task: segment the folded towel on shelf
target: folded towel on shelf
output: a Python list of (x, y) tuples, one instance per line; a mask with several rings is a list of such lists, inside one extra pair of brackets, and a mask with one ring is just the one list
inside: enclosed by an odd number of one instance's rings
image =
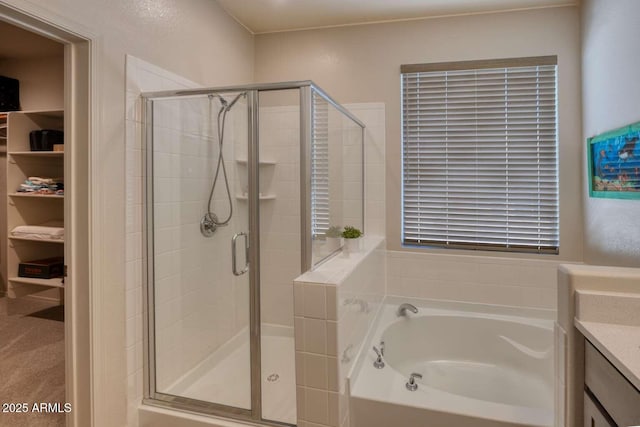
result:
[(64, 184), (62, 178), (52, 178), (30, 177), (21, 184), (17, 190), (17, 192), (25, 193), (48, 194), (64, 195)]
[(11, 236), (14, 237), (38, 240), (57, 240), (64, 241), (64, 225), (63, 221), (50, 221), (39, 225), (24, 225), (15, 227), (11, 232)]
[(35, 185), (48, 185), (53, 184), (54, 180), (50, 178), (32, 177), (28, 177), (30, 178), (26, 179)]
[(60, 177), (59, 178), (55, 178), (43, 177), (32, 176), (27, 178), (27, 181), (31, 181), (33, 184), (40, 185), (44, 185), (59, 184), (64, 182), (64, 179)]

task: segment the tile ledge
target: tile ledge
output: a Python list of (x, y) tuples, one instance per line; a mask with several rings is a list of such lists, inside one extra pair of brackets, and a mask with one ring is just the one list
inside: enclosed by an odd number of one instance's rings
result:
[(309, 283), (331, 284), (338, 285), (354, 271), (360, 263), (376, 250), (384, 248), (385, 239), (381, 236), (365, 236), (362, 241), (363, 249), (346, 257), (342, 254), (338, 254), (321, 265), (317, 269), (306, 272), (294, 279), (294, 282)]

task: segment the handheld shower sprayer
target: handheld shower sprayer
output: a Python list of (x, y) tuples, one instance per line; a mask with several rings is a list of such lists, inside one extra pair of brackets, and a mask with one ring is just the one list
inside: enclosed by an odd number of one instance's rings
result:
[[(223, 151), (226, 116), (230, 110), (241, 97), (246, 96), (246, 92), (241, 92), (230, 102), (216, 92), (208, 95), (209, 100), (218, 99), (221, 105), (217, 115), (217, 124), (218, 142), (219, 150), (216, 165), (216, 169), (207, 204), (207, 211), (201, 220), (200, 225), (201, 233), (206, 237), (211, 237), (219, 226), (227, 226), (233, 215), (233, 207), (228, 178), (224, 161)], [(229, 213), (225, 219), (221, 221), (216, 214), (212, 212), (211, 205), (218, 178), (221, 169), (226, 190), (229, 209)]]

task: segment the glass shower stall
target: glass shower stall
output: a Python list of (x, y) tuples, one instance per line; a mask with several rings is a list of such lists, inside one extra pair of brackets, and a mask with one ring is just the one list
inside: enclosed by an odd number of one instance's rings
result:
[(143, 94), (144, 132), (146, 277), (145, 312), (145, 403), (172, 408), (278, 425), (296, 425), (296, 387), (293, 279), (340, 251), (333, 238), (328, 240), (329, 228), (349, 225), (364, 229), (364, 124), (310, 81), (161, 92)]

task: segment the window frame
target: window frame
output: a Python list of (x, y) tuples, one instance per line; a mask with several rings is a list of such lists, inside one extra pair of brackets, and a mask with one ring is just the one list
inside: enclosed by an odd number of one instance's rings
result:
[[(560, 248), (560, 171), (558, 162), (559, 156), (559, 127), (558, 112), (559, 108), (558, 89), (558, 71), (557, 56), (542, 56), (538, 57), (509, 58), (501, 59), (465, 61), (402, 65), (400, 69), (401, 97), (401, 162), (402, 168), (401, 191), (401, 247), (419, 248), (450, 249), (488, 251), (497, 251), (507, 253), (549, 254), (558, 255)], [(466, 71), (476, 71), (492, 69), (530, 67), (542, 67), (545, 66), (554, 66), (554, 104), (554, 157), (553, 161), (555, 180), (555, 202), (551, 206), (555, 206), (554, 218), (555, 222), (555, 227), (553, 232), (549, 234), (555, 237), (555, 246), (533, 245), (510, 245), (507, 239), (500, 244), (474, 242), (470, 240), (466, 243), (452, 242), (446, 242), (426, 241), (422, 243), (410, 241), (406, 238), (407, 230), (405, 223), (406, 218), (405, 187), (407, 182), (406, 165), (407, 155), (405, 151), (407, 147), (407, 138), (405, 133), (408, 126), (405, 120), (405, 94), (404, 79), (406, 74), (420, 73)], [(543, 233), (539, 233), (537, 240), (541, 242)], [(538, 220), (543, 217), (539, 213)], [(505, 128), (509, 123), (505, 121)], [(506, 207), (505, 212), (510, 211)], [(509, 71), (505, 71), (506, 76)], [(421, 198), (425, 196), (417, 196)]]

